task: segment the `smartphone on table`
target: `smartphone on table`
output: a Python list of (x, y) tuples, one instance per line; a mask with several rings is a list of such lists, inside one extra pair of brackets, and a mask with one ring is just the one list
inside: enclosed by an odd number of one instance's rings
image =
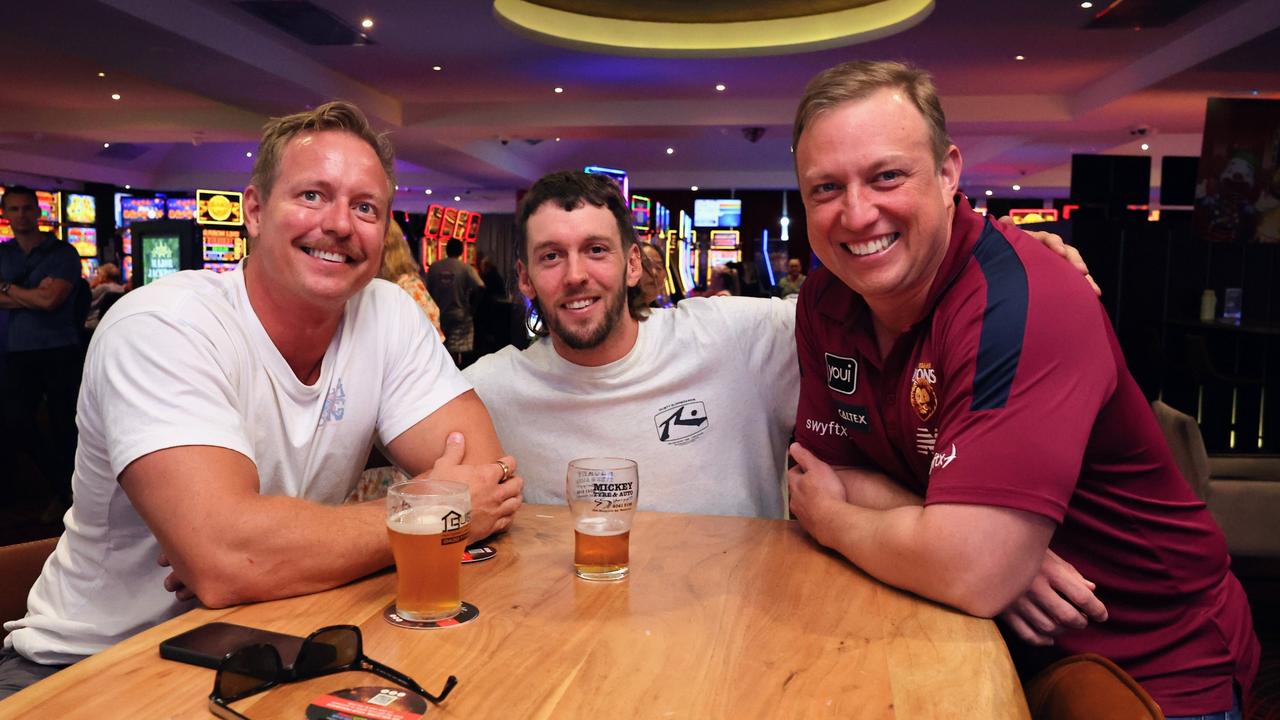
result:
[(283, 667), (292, 667), (304, 638), (225, 622), (211, 622), (162, 641), (159, 650), (162, 658), (213, 669), (217, 669), (222, 659), (229, 653), (249, 645), (264, 643), (274, 646), (279, 653)]

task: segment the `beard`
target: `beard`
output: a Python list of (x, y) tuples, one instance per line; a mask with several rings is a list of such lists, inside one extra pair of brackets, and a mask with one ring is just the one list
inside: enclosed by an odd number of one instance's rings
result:
[(550, 334), (560, 339), (567, 346), (575, 350), (587, 350), (598, 346), (608, 338), (620, 321), (627, 304), (628, 288), (624, 283), (616, 293), (603, 299), (605, 303), (604, 317), (593, 327), (575, 328), (568, 327), (559, 321), (557, 312), (543, 312), (542, 317)]

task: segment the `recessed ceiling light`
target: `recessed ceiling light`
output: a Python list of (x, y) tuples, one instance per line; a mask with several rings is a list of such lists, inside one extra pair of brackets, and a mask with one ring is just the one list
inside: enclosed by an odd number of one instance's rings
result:
[(453, 199), (454, 199), (455, 202), (460, 202), (461, 200), (461, 196), (457, 195), (455, 195)]
[(429, 195), (433, 194), (433, 193), (432, 189), (428, 188), (424, 189), (424, 195)]
[(1025, 60), (1025, 56), (1020, 54), (1015, 56), (1015, 60), (1020, 61), (1021, 61)]
[(696, 192), (699, 190), (699, 186), (693, 184), (690, 188), (691, 191)]
[(443, 70), (442, 66), (438, 65), (433, 65), (432, 68), (433, 71), (437, 71), (438, 72)]
[(723, 84), (718, 84), (716, 85), (715, 86), (715, 90), (721, 92), (725, 91), (727, 87)]
[(1144, 151), (1149, 150), (1149, 144), (1147, 143), (1142, 143), (1140, 147)]
[(127, 184), (124, 186), (126, 190), (131, 189), (131, 185), (129, 184)]
[(367, 17), (361, 20), (361, 27), (365, 29), (370, 29), (374, 26), (374, 22), (372, 18)]
[(114, 93), (111, 95), (111, 99), (117, 101), (121, 99), (121, 95), (117, 93)]
[(555, 137), (555, 142), (560, 142), (561, 140), (561, 138), (559, 137)]
[(1257, 96), (1261, 93), (1259, 89), (1252, 89), (1249, 93), (1253, 96)]
[(401, 190), (399, 185), (395, 185), (394, 188), (397, 191)]
[(105, 78), (106, 76), (105, 72), (101, 72), (101, 71), (97, 73), (97, 76), (100, 78)]
[(103, 148), (108, 148), (110, 147), (110, 143), (108, 142), (104, 142), (103, 144)]
[(993, 195), (993, 191), (989, 189), (985, 191), (985, 195), (989, 197)]
[(560, 94), (564, 92), (564, 89), (561, 87), (555, 87), (554, 90), (555, 93)]
[(253, 153), (251, 151), (247, 151), (245, 154), (246, 158), (251, 158), (253, 157)]
[(1021, 185), (1019, 184), (1016, 184), (1012, 185), (1012, 190), (1016, 191), (1020, 191), (1021, 189)]
[(1093, 7), (1093, 3), (1086, 0), (1083, 2), (1081, 2), (1080, 7), (1084, 9), (1089, 9)]
[(675, 151), (673, 147), (669, 147), (667, 148), (666, 149), (666, 155), (670, 155), (674, 154)]

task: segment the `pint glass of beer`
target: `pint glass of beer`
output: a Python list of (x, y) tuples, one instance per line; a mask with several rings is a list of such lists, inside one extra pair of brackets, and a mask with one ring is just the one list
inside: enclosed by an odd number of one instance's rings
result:
[(638, 471), (636, 461), (606, 457), (577, 459), (569, 462), (566, 493), (574, 523), (575, 535), (575, 567), (577, 576), (589, 580), (619, 580), (627, 576), (629, 565), (629, 536), (638, 498)]
[(470, 527), (471, 508), (468, 484), (462, 482), (425, 479), (415, 479), (391, 485), (387, 495), (387, 526), (398, 577), (396, 612), (403, 618), (414, 621), (437, 621), (457, 615), (461, 608), (459, 574), (465, 543)]

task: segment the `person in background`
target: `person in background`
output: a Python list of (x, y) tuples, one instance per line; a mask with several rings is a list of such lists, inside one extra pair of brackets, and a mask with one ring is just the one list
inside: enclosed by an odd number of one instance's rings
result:
[(655, 246), (649, 243), (640, 243), (643, 256), (643, 274), (640, 281), (642, 296), (650, 307), (655, 308), (668, 307), (672, 304), (665, 294), (667, 271), (665, 260), (660, 250)]
[(395, 220), (390, 219), (384, 240), (381, 264), (378, 277), (396, 284), (409, 294), (422, 310), (441, 339), (445, 337), (440, 324), (440, 310), (428, 293), (403, 231)]
[(790, 258), (787, 264), (787, 274), (778, 281), (778, 291), (780, 296), (785, 297), (799, 293), (801, 288), (807, 277), (801, 272), (802, 268), (801, 261), (797, 258)]
[(427, 285), (430, 294), (441, 310), (441, 324), (446, 336), (445, 345), (459, 367), (464, 364), (464, 356), (470, 354), (474, 347), (474, 322), (473, 309), (474, 293), (486, 287), (475, 268), (460, 260), (464, 249), (462, 241), (455, 238), (446, 243), (446, 258), (436, 261), (428, 268)]
[(405, 293), (388, 283), (376, 282), (393, 194), (393, 153), (385, 136), (376, 135), (354, 104), (335, 102), (267, 123), (244, 199), (244, 218), (254, 251), (232, 272), (180, 271), (125, 295), (101, 321), (90, 346), (77, 415), (82, 429), (74, 479), (75, 497), (63, 535), (30, 593), (26, 617), (9, 622), (0, 657), (0, 697), (200, 604), (215, 608), (318, 592), (356, 579), (392, 564), (383, 501), (342, 506), (378, 438), (392, 461), (408, 472), (468, 482), (472, 503), (471, 531), (478, 539), (508, 526), (521, 502), (513, 457), (504, 456), (485, 408), (444, 351), (424, 315)]
[[(77, 438), (76, 402), (80, 387), (82, 364), (81, 341), (83, 314), (77, 319), (77, 287), (88, 296), (77, 253), (69, 244), (39, 229), (41, 211), (35, 190), (19, 186), (7, 187), (0, 205), (15, 237), (11, 242), (0, 243), (0, 311), (8, 315), (5, 383), (2, 396), (5, 424), (14, 447), (30, 451), (51, 496), (41, 520), (54, 523), (72, 503), (71, 477), (74, 467)], [(48, 433), (44, 431), (36, 416), (43, 403), (48, 417)], [(84, 297), (81, 307), (88, 306)]]
[(117, 298), (126, 292), (125, 287), (119, 282), (120, 278), (119, 268), (113, 263), (104, 263), (98, 269), (90, 283), (91, 297), (89, 312), (84, 324), (85, 329), (90, 332), (94, 331), (98, 325), (103, 311), (103, 305), (109, 296), (113, 295)]
[(1179, 472), (1150, 407), (1128, 371), (1106, 313), (1088, 283), (1028, 234), (975, 213), (959, 189), (962, 153), (948, 138), (941, 104), (928, 73), (899, 63), (858, 61), (830, 68), (812, 79), (797, 112), (792, 142), (811, 246), (824, 264), (803, 284), (795, 322), (802, 386), (789, 477), (790, 508), (811, 536), (883, 582), (982, 617), (1002, 616), (1017, 639), (1011, 651), (1040, 647), (1061, 655), (1096, 653), (1112, 660), (1140, 682), (1169, 716), (1239, 718), (1239, 699), (1256, 675), (1260, 653), (1246, 596), (1232, 572), (1223, 533)]
[(711, 274), (704, 297), (714, 297), (735, 296), (740, 294), (737, 272), (729, 267), (722, 266), (712, 268)]

